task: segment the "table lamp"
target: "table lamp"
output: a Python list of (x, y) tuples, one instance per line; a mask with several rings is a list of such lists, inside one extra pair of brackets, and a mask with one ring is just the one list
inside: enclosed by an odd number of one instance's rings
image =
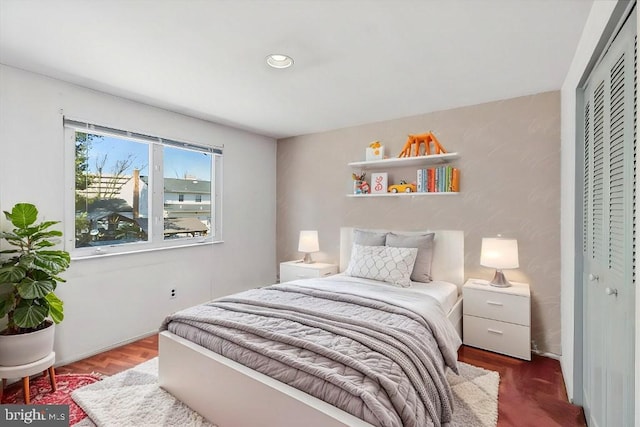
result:
[(303, 261), (305, 263), (313, 263), (310, 253), (317, 252), (319, 251), (318, 234), (317, 230), (304, 230), (300, 231), (298, 251), (305, 253)]
[(482, 238), (481, 257), (480, 264), (483, 266), (497, 268), (494, 277), (488, 284), (498, 287), (508, 287), (512, 285), (505, 277), (502, 271), (504, 269), (511, 269), (519, 267), (518, 251), (517, 240), (499, 237), (494, 238)]

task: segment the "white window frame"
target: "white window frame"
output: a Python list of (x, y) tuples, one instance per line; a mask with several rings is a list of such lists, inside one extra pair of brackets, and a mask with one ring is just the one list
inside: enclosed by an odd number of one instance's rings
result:
[[(223, 154), (222, 147), (183, 142), (152, 136), (139, 132), (125, 131), (65, 117), (63, 123), (65, 163), (65, 217), (64, 232), (65, 250), (71, 254), (72, 259), (82, 259), (202, 245), (222, 242), (222, 180)], [(81, 132), (119, 138), (149, 144), (149, 196), (148, 240), (112, 245), (75, 248), (75, 142), (76, 132)], [(164, 145), (211, 154), (212, 159), (211, 188), (211, 228), (208, 236), (187, 237), (164, 239), (164, 174), (163, 149)]]

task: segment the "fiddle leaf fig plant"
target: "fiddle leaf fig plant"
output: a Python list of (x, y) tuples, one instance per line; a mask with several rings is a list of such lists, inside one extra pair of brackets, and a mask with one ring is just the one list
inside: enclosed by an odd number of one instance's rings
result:
[(36, 224), (39, 210), (31, 203), (17, 203), (10, 212), (4, 211), (6, 217), (14, 227), (11, 232), (0, 232), (0, 237), (15, 248), (0, 251), (0, 304), (0, 318), (7, 317), (7, 328), (1, 333), (11, 335), (31, 332), (45, 327), (49, 318), (55, 323), (60, 323), (63, 319), (63, 303), (54, 293), (58, 282), (66, 282), (59, 275), (70, 266), (70, 255), (67, 251), (47, 249), (55, 246), (55, 239), (62, 236), (62, 231), (49, 229), (60, 221), (46, 221)]

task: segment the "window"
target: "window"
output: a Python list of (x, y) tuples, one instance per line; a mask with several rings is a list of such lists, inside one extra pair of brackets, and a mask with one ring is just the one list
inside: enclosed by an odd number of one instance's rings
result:
[(68, 247), (74, 257), (119, 253), (216, 241), (220, 241), (221, 211), (220, 201), (222, 149), (174, 141), (65, 119), (65, 138), (69, 158), (74, 166), (67, 168), (69, 187), (73, 189), (73, 203), (69, 203), (69, 215), (72, 221), (67, 221), (66, 234)]

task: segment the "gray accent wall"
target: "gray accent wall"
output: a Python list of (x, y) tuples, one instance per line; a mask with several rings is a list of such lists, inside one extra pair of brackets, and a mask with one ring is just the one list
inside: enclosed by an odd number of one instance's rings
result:
[[(321, 252), (313, 254), (314, 260), (339, 263), (339, 228), (343, 226), (413, 230), (426, 229), (459, 229), (465, 232), (465, 274), (467, 278), (492, 278), (493, 270), (479, 266), (481, 239), (499, 234), (519, 239), (520, 269), (504, 271), (509, 280), (530, 282), (532, 298), (532, 339), (540, 352), (560, 355), (560, 91), (554, 91), (527, 96), (325, 132), (282, 139), (277, 142), (277, 260), (285, 261), (303, 257), (297, 250), (298, 232), (305, 229), (318, 229)], [(345, 196), (352, 191), (352, 172), (360, 172), (348, 166), (349, 162), (365, 160), (365, 149), (371, 141), (380, 140), (390, 158), (398, 155), (409, 134), (423, 133), (431, 130), (448, 152), (459, 152), (460, 158), (452, 164), (461, 170), (461, 194), (455, 195), (355, 198)], [(402, 180), (415, 181), (417, 172), (414, 168), (387, 169), (390, 184)]]

